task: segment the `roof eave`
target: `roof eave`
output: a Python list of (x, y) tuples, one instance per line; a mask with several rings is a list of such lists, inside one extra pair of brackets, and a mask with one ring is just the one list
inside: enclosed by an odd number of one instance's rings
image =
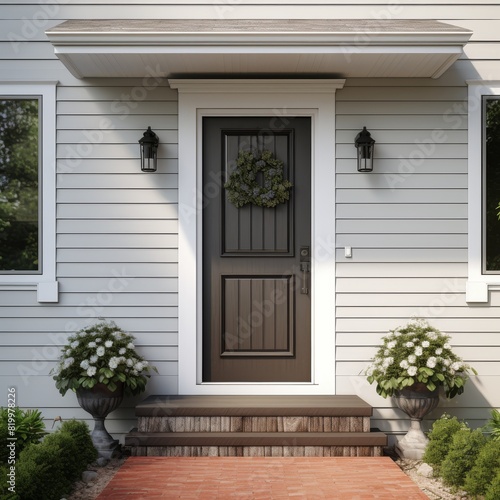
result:
[(178, 22), (166, 20), (129, 22), (125, 21), (75, 21), (62, 23), (46, 32), (56, 54), (72, 73), (79, 78), (92, 77), (126, 77), (143, 76), (146, 61), (164, 67), (167, 77), (192, 74), (195, 68), (198, 76), (213, 73), (232, 74), (238, 67), (240, 73), (265, 75), (274, 74), (328, 74), (344, 77), (356, 76), (419, 77), (437, 78), (463, 54), (463, 47), (472, 35), (471, 31), (437, 22), (389, 22), (323, 20), (291, 21), (268, 20), (262, 24), (245, 21), (218, 22), (213, 20), (184, 21)]
[(323, 33), (297, 32), (293, 33), (273, 32), (254, 32), (250, 33), (232, 32), (217, 33), (199, 32), (164, 33), (160, 32), (112, 32), (102, 33), (98, 32), (52, 31), (48, 30), (47, 35), (53, 46), (70, 45), (93, 46), (97, 45), (136, 46), (162, 45), (171, 46), (195, 46), (206, 44), (217, 46), (233, 45), (237, 46), (248, 45), (293, 45), (314, 46), (318, 45), (335, 46), (335, 45), (361, 47), (373, 45), (386, 45), (421, 46), (430, 45), (457, 46), (462, 47), (468, 42), (472, 32), (444, 32), (440, 33), (430, 32), (407, 33), (399, 32), (347, 32)]

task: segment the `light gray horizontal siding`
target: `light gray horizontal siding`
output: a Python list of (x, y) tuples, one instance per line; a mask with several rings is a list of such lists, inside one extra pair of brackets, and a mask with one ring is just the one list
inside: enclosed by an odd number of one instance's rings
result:
[[(73, 307), (41, 308), (32, 308), (24, 307), (10, 307), (8, 312), (3, 318), (17, 318), (22, 314), (24, 318), (51, 318), (55, 317), (60, 318), (75, 318), (75, 310)], [(113, 317), (121, 317), (125, 318), (130, 317), (135, 318), (137, 313), (133, 308), (125, 306), (119, 306), (112, 304), (111, 306), (101, 305), (99, 307), (102, 316), (109, 317), (113, 314)], [(143, 306), (141, 309), (144, 315), (150, 318), (156, 317), (165, 318), (177, 318), (177, 308), (173, 306), (169, 307), (149, 307)], [(78, 307), (78, 314), (88, 308), (89, 312), (92, 308), (84, 305)], [(4, 326), (6, 329), (9, 321), (4, 321)]]
[[(176, 263), (128, 263), (122, 268), (127, 276), (131, 276), (135, 278), (140, 277), (157, 277), (159, 272), (163, 277), (177, 277), (178, 267)], [(116, 268), (108, 263), (81, 263), (77, 271), (71, 263), (62, 263), (58, 265), (58, 275), (71, 277), (76, 275), (80, 276), (83, 274), (87, 276), (113, 277), (116, 273)]]
[[(145, 98), (149, 93), (149, 91), (141, 91), (140, 96), (141, 104), (140, 108), (130, 105), (125, 97), (133, 96), (133, 90), (127, 94), (126, 90), (118, 102), (116, 98), (112, 101), (98, 101), (92, 102), (72, 100), (73, 101), (58, 101), (57, 110), (58, 115), (102, 115), (113, 114), (117, 112), (121, 114), (125, 117), (132, 115), (177, 115), (178, 108), (177, 101), (159, 101), (151, 100), (152, 95), (147, 101)], [(98, 97), (94, 94), (94, 98)]]
[[(79, 174), (77, 173), (91, 174), (95, 173), (102, 174), (102, 160), (97, 158), (83, 157), (79, 156), (77, 150), (75, 156), (69, 159), (63, 159), (57, 160), (56, 167), (58, 173), (70, 173)], [(128, 158), (114, 159), (107, 158), (106, 161), (106, 174), (133, 174), (137, 176), (141, 175), (137, 173), (138, 158), (126, 159)], [(178, 173), (178, 159), (172, 159), (158, 158), (158, 171), (155, 175), (160, 176), (166, 174)], [(64, 177), (59, 183), (59, 187), (64, 187), (64, 182), (71, 180)], [(143, 135), (136, 135), (137, 138)]]
[(424, 272), (430, 275), (434, 278), (466, 278), (467, 274), (467, 268), (466, 264), (460, 263), (415, 263), (410, 267), (404, 262), (397, 263), (393, 262), (387, 263), (377, 263), (377, 267), (370, 263), (357, 263), (354, 267), (348, 262), (339, 262), (337, 265), (337, 278), (346, 278), (350, 277), (357, 278), (409, 278), (421, 277)]
[(107, 219), (154, 219), (177, 219), (178, 213), (176, 204), (162, 204), (146, 203), (147, 199), (145, 195), (144, 203), (133, 205), (123, 203), (119, 204), (93, 203), (95, 204), (71, 204), (67, 203), (63, 204), (58, 204), (57, 211), (58, 218), (82, 218), (86, 219), (90, 218)]
[(429, 277), (430, 278), (337, 278), (337, 293), (347, 292), (352, 293), (372, 293), (377, 292), (400, 293), (416, 291), (427, 293), (432, 292), (441, 292), (445, 287), (451, 291), (463, 292), (466, 280), (457, 278), (437, 279)]
[[(23, 59), (28, 60), (38, 59), (39, 60), (55, 60), (57, 59), (52, 46), (44, 41), (39, 43), (32, 43), (28, 44), (24, 43), (14, 44), (10, 41), (0, 41), (0, 58), (6, 60), (10, 59), (19, 60)], [(6, 25), (5, 21), (0, 21), (0, 29)], [(10, 32), (1, 31), (3, 36), (0, 36), (0, 40), (4, 38), (5, 34)], [(12, 30), (12, 25), (10, 25), (8, 30)]]
[[(165, 278), (161, 277), (147, 278), (139, 278), (131, 277), (123, 273), (123, 267), (116, 267), (116, 277), (108, 278), (82, 277), (74, 278), (68, 278), (60, 281), (68, 292), (75, 291), (95, 292), (105, 290), (109, 290), (112, 292), (125, 291), (138, 293), (157, 292), (171, 293), (177, 291), (177, 278)], [(130, 311), (129, 314), (140, 317), (142, 312), (139, 307), (135, 312)], [(144, 315), (148, 316), (146, 310)]]
[[(466, 189), (440, 189), (437, 185), (426, 189), (412, 189), (420, 184), (429, 182), (429, 178), (416, 178), (412, 176), (411, 178), (390, 175), (385, 178), (374, 174), (371, 187), (369, 180), (364, 187), (363, 181), (359, 182), (361, 189), (349, 188), (342, 191), (339, 187), (337, 199), (338, 203), (374, 204), (386, 201), (390, 198), (395, 204), (412, 203), (419, 204), (423, 203), (434, 204), (458, 204), (463, 198), (466, 193)], [(458, 185), (464, 181), (457, 176), (454, 183)], [(455, 187), (453, 181), (450, 181), (451, 188)], [(392, 186), (388, 189), (383, 189), (389, 186)]]
[[(378, 307), (377, 311), (372, 311), (376, 313), (384, 314), (384, 309), (387, 305), (396, 303), (401, 308), (406, 307), (415, 312), (411, 315), (428, 316), (434, 315), (437, 313), (441, 314), (442, 310), (452, 305), (458, 307), (460, 306), (467, 307), (463, 291), (456, 292), (450, 291), (448, 285), (438, 293), (434, 292), (424, 292), (418, 291), (402, 294), (398, 292), (370, 293), (357, 293), (355, 297), (351, 296), (353, 292), (337, 293), (337, 306), (341, 306), (350, 307), (356, 300), (356, 307)], [(401, 321), (398, 319), (397, 324), (390, 328), (394, 328), (400, 325)]]
[(434, 234), (426, 235), (425, 239), (419, 234), (404, 234), (372, 234), (368, 239), (366, 235), (361, 234), (337, 235), (337, 244), (340, 246), (346, 246), (350, 245), (356, 248), (413, 248), (466, 248), (467, 244), (467, 235), (447, 234)]
[[(148, 181), (145, 175), (141, 173), (135, 174), (107, 174), (101, 169), (100, 175), (90, 174), (92, 175), (74, 173), (69, 176), (65, 174), (58, 177), (58, 188), (90, 189), (98, 191), (99, 189), (114, 188), (118, 190), (125, 189), (133, 190), (137, 189), (147, 193), (151, 190), (158, 189), (162, 191), (170, 189), (175, 190), (177, 187), (177, 174), (170, 174), (154, 173), (154, 182)], [(136, 159), (136, 168), (140, 163), (139, 158)]]
[[(387, 174), (384, 178), (386, 182), (386, 187), (393, 187), (407, 183), (399, 182), (408, 180), (409, 174), (418, 175), (429, 173), (437, 174), (440, 173), (463, 174), (467, 173), (467, 158), (455, 158), (451, 159), (443, 158), (435, 159), (431, 158), (427, 158), (419, 166), (418, 170), (408, 161), (404, 161), (400, 158), (384, 158), (384, 162), (378, 162), (376, 171), (371, 173), (376, 177)], [(356, 175), (353, 171), (353, 157), (349, 158), (337, 158), (336, 169), (337, 174), (345, 174)], [(358, 129), (350, 131), (352, 138), (357, 134)], [(429, 136), (428, 131), (423, 130), (423, 132)], [(379, 136), (377, 132), (377, 139)], [(361, 180), (358, 182), (365, 182)]]
[(122, 263), (135, 262), (147, 262), (174, 263), (178, 262), (178, 253), (176, 249), (167, 249), (163, 250), (155, 249), (130, 249), (124, 248), (122, 249), (99, 249), (98, 251), (91, 249), (84, 250), (82, 249), (61, 249), (57, 251), (58, 262), (74, 263), (87, 262), (107, 262), (120, 264), (117, 267), (118, 271), (123, 268)]
[[(138, 121), (137, 115), (121, 115), (118, 110), (115, 115), (111, 114), (81, 115), (59, 115), (57, 119), (57, 126), (58, 130), (69, 129), (74, 129), (78, 130), (85, 129), (95, 130), (100, 132), (105, 135), (107, 129), (138, 129), (144, 119), (154, 129), (169, 129), (177, 127), (177, 116), (171, 115), (164, 116), (150, 115), (143, 117)], [(117, 99), (119, 98), (117, 93)]]
[[(131, 186), (129, 189), (102, 189), (98, 188), (94, 189), (59, 189), (57, 199), (59, 203), (68, 203), (71, 201), (82, 203), (86, 202), (101, 203), (140, 203), (144, 198), (144, 194), (140, 188), (136, 189)], [(173, 186), (168, 189), (150, 189), (149, 196), (151, 202), (156, 203), (163, 203), (167, 200), (171, 203), (177, 203), (178, 197), (177, 189)]]
[[(99, 134), (99, 138), (100, 144), (128, 144), (136, 142), (142, 135), (145, 130), (139, 129), (131, 130), (117, 129), (112, 130), (107, 130), (106, 133)], [(78, 130), (71, 129), (67, 130), (58, 130), (57, 135), (57, 140), (59, 145), (68, 144), (81, 144), (93, 139), (86, 130)], [(162, 129), (162, 144), (177, 144), (178, 137), (177, 130), (168, 130)]]
[[(113, 8), (106, 4), (93, 4), (91, 9), (86, 5), (79, 4), (65, 5), (58, 4), (54, 6), (52, 19), (135, 19), (139, 18), (148, 19), (168, 18), (177, 19), (189, 18), (198, 19), (223, 18), (233, 19), (237, 18), (258, 19), (283, 17), (283, 6), (276, 2), (241, 2), (228, 4), (222, 1), (217, 3), (198, 2), (187, 5), (178, 2), (169, 4), (161, 3), (124, 4)], [(343, 2), (318, 2), (307, 4), (296, 2), (292, 9), (286, 9), (286, 17), (292, 19), (320, 19), (325, 17), (335, 19), (348, 19), (367, 18), (382, 19), (382, 15), (389, 15), (394, 19), (437, 19), (441, 20), (466, 19), (500, 19), (500, 5), (493, 3), (483, 3), (476, 5), (471, 9), (470, 5), (444, 3), (432, 4), (432, 7), (406, 2), (395, 5), (390, 5), (379, 2), (368, 7), (357, 4), (347, 4)], [(32, 18), (34, 10), (32, 5), (9, 5), (5, 19), (13, 19)], [(40, 6), (34, 6), (40, 11)]]
[[(92, 155), (92, 157), (101, 159), (112, 158), (132, 158), (137, 157), (138, 144), (103, 144), (88, 142), (86, 143), (81, 142), (72, 144), (63, 144), (58, 146), (57, 151), (58, 158), (64, 160), (66, 158), (73, 160), (82, 157), (86, 157)], [(169, 144), (159, 148), (158, 155), (159, 158), (177, 158), (177, 149), (176, 145)], [(142, 132), (136, 136), (142, 138)], [(160, 130), (156, 128), (157, 132), (161, 134)], [(67, 163), (71, 166), (71, 162)]]
[(140, 232), (148, 234), (155, 233), (176, 234), (178, 229), (178, 221), (174, 219), (162, 220), (103, 220), (98, 220), (81, 219), (77, 220), (58, 220), (57, 229), (58, 234), (71, 233), (80, 233), (84, 234), (90, 231), (94, 233), (133, 233)]
[[(499, 313), (500, 299), (493, 291), (490, 307), (470, 307), (465, 301), (465, 284), (467, 280), (467, 185), (467, 90), (465, 86), (438, 87), (409, 85), (397, 88), (391, 84), (368, 87), (362, 82), (348, 80), (345, 88), (337, 92), (337, 167), (336, 184), (337, 220), (336, 343), (337, 392), (345, 394), (355, 392), (375, 406), (373, 424), (390, 433), (403, 432), (407, 427), (388, 401), (376, 396), (363, 374), (383, 335), (415, 316), (426, 318), (434, 326), (451, 335), (456, 352), (477, 369), (480, 375), (467, 386), (465, 395), (449, 403), (444, 401), (429, 419), (436, 418), (446, 409), (459, 416), (467, 415), (471, 425), (483, 425), (488, 418), (491, 406), (500, 405), (500, 396), (493, 390), (500, 377), (500, 338), (496, 322)], [(376, 141), (375, 165), (373, 174), (356, 173), (354, 135), (366, 125)], [(344, 258), (344, 246), (352, 246), (352, 259)]]
[[(467, 217), (467, 207), (465, 203), (428, 203), (417, 206), (418, 210), (416, 210), (416, 205), (401, 203), (396, 203), (392, 204), (386, 199), (380, 199), (379, 203), (371, 204), (368, 208), (367, 204), (343, 203), (339, 203), (337, 207), (337, 217), (344, 219), (348, 219), (351, 217), (360, 217), (368, 219), (375, 219), (379, 218), (388, 219), (399, 218), (422, 219), (462, 219)], [(464, 189), (463, 197), (467, 194)]]
[(418, 234), (441, 233), (448, 231), (454, 234), (467, 234), (467, 220), (428, 220), (417, 219), (407, 220), (382, 220), (377, 223), (377, 228), (375, 228), (370, 220), (350, 220), (342, 219), (337, 222), (337, 234), (358, 234), (356, 233), (368, 234), (377, 232), (378, 230), (382, 230), (384, 234), (388, 234), (392, 233), (399, 234), (407, 232), (413, 234)]
[[(73, 315), (54, 312), (53, 317), (35, 317), (29, 318), (15, 317), (9, 317), (7, 311), (2, 311), (2, 321), (0, 333), (0, 337), (14, 335), (18, 332), (24, 332), (57, 333), (62, 332), (68, 335), (77, 329), (85, 327), (92, 323), (100, 316), (99, 311), (104, 304), (98, 300), (104, 298), (108, 301), (106, 305), (111, 312), (115, 293), (106, 288), (92, 290), (93, 297), (89, 292), (88, 298), (96, 301), (96, 305), (90, 307), (90, 311), (81, 310), (77, 307), (73, 307)], [(109, 316), (109, 318), (117, 322), (122, 328), (139, 337), (140, 333), (144, 331), (151, 332), (177, 332), (177, 318), (164, 318), (160, 320), (155, 317), (141, 317), (137, 315), (127, 317), (121, 316)], [(141, 290), (144, 294), (148, 291)]]

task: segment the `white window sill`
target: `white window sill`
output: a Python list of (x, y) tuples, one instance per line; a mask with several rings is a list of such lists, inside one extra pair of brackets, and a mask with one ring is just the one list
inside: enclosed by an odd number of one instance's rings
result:
[[(32, 281), (31, 282), (26, 279), (20, 281), (0, 282), (0, 291), (28, 291), (37, 290), (37, 302), (42, 303), (54, 303), (58, 302), (58, 281), (44, 282), (37, 282), (30, 277)], [(22, 277), (27, 278), (29, 277)]]
[(466, 286), (466, 303), (487, 303), (489, 300), (489, 284), (484, 281), (467, 281)]
[(500, 276), (496, 275), (487, 276), (483, 275), (482, 278), (479, 278), (473, 281), (471, 280), (467, 281), (466, 286), (466, 302), (471, 304), (476, 303), (480, 303), (484, 304), (489, 302), (489, 292), (492, 290), (500, 290)]

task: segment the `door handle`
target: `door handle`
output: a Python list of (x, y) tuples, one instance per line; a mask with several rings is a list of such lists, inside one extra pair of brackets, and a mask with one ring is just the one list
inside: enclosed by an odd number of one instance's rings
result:
[(305, 262), (304, 262), (300, 264), (300, 268), (302, 273), (302, 281), (301, 294), (309, 294), (308, 283), (309, 263)]
[(310, 271), (310, 247), (300, 247), (300, 268), (302, 275), (302, 281), (301, 294), (309, 294), (308, 281), (308, 275)]

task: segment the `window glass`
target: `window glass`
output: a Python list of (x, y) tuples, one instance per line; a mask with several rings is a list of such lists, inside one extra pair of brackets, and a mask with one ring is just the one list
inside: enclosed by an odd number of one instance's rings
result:
[(17, 272), (33, 273), (39, 271), (40, 236), (39, 219), (39, 120), (40, 105), (38, 98), (20, 98), (0, 97), (0, 273)]

